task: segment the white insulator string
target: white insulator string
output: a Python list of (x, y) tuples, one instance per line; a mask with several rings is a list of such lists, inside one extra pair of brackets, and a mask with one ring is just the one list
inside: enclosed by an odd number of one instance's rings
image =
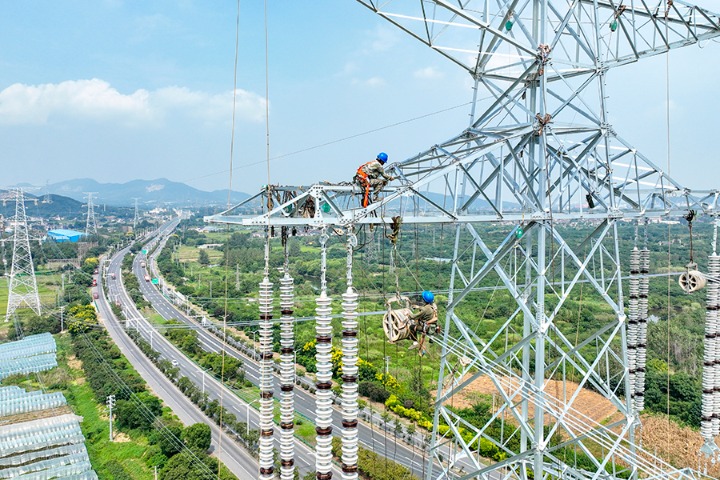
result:
[(280, 306), (281, 310), (280, 327), (280, 344), (281, 348), (280, 361), (281, 394), (280, 407), (280, 425), (281, 429), (280, 450), (280, 480), (293, 480), (295, 471), (294, 462), (294, 385), (295, 379), (294, 360), (294, 346), (295, 342), (293, 310), (294, 306), (294, 282), (289, 273), (289, 252), (288, 245), (289, 239), (283, 234), (284, 246), (284, 261), (283, 268), (284, 274), (280, 281)]
[(259, 479), (267, 480), (274, 478), (273, 436), (274, 431), (273, 418), (274, 403), (273, 398), (273, 362), (272, 339), (272, 325), (271, 321), (273, 309), (273, 285), (269, 280), (269, 230), (266, 226), (265, 269), (265, 275), (259, 286), (259, 303), (260, 317), (259, 330), (260, 352), (260, 381), (259, 386), (260, 390), (259, 409), (260, 416), (259, 423), (260, 430), (259, 447)]
[(320, 295), (316, 300), (316, 388), (316, 479), (321, 480), (330, 480), (332, 476), (331, 466), (332, 458), (332, 391), (332, 374), (331, 351), (332, 347), (331, 300), (327, 295), (327, 283), (326, 279), (327, 261), (327, 243), (329, 239), (326, 227), (323, 227), (320, 238), (321, 250), (321, 288)]
[(640, 264), (638, 288), (638, 329), (637, 362), (636, 369), (634, 398), (636, 411), (640, 412), (644, 410), (645, 400), (644, 396), (645, 392), (645, 384), (647, 353), (647, 333), (649, 310), (648, 298), (649, 292), (649, 270), (650, 262), (649, 251), (646, 246), (641, 249), (639, 258)]
[(357, 323), (358, 294), (353, 285), (352, 273), (353, 261), (353, 250), (357, 243), (352, 227), (347, 231), (346, 291), (342, 296), (343, 319), (342, 326), (342, 402), (342, 476), (343, 480), (357, 480), (358, 476), (358, 355)]
[(640, 252), (636, 245), (631, 252), (630, 261), (630, 270), (628, 312), (627, 335), (628, 376), (629, 378), (630, 392), (628, 392), (636, 410), (638, 410), (636, 395), (637, 387), (638, 357), (639, 331), (639, 286), (640, 280), (638, 276), (640, 272)]

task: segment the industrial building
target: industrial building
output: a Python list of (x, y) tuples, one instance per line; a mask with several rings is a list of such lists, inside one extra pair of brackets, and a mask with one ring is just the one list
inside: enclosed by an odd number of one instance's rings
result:
[(84, 234), (81, 232), (65, 229), (59, 229), (55, 230), (51, 230), (47, 232), (48, 239), (54, 240), (54, 241), (59, 243), (68, 242), (78, 242)]

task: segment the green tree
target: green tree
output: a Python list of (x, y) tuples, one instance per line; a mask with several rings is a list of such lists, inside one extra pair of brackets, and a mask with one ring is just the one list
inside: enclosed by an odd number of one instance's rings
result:
[(209, 256), (206, 250), (205, 249), (201, 249), (200, 251), (199, 249), (198, 261), (201, 265), (206, 266), (210, 264), (210, 261)]
[(183, 445), (179, 440), (184, 434), (183, 426), (178, 422), (167, 422), (159, 420), (155, 424), (156, 428), (152, 432), (149, 437), (150, 442), (158, 445), (162, 454), (167, 457), (171, 457), (181, 451)]
[(182, 438), (185, 443), (189, 448), (205, 452), (210, 449), (211, 439), (211, 429), (207, 424), (201, 423), (196, 423), (185, 429)]
[(215, 458), (204, 455), (200, 455), (185, 451), (172, 457), (166, 464), (161, 473), (160, 477), (164, 480), (176, 480), (207, 479), (214, 478), (218, 471), (218, 463)]
[(141, 392), (137, 394), (137, 398), (143, 403), (146, 408), (139, 408), (135, 402), (126, 400), (118, 400), (115, 409), (117, 425), (121, 428), (147, 430), (151, 428), (156, 417), (160, 415), (162, 410), (162, 406), (160, 400), (156, 397), (146, 392)]

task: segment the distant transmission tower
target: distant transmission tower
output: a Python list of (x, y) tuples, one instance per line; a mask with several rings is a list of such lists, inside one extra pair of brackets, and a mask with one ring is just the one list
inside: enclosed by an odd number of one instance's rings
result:
[(28, 229), (22, 188), (15, 190), (16, 212), (14, 221), (13, 248), (13, 253), (9, 285), (9, 290), (6, 317), (6, 322), (23, 303), (30, 307), (37, 315), (41, 315), (41, 309), (33, 263), (31, 255)]
[(46, 190), (45, 195), (42, 201), (43, 204), (50, 204), (52, 203), (52, 199), (50, 195), (49, 188), (49, 183), (50, 182), (46, 181)]
[(91, 235), (97, 235), (97, 225), (94, 211), (93, 196), (96, 192), (84, 192), (87, 196), (87, 218), (86, 223), (85, 236), (87, 237)]
[(139, 198), (137, 197), (133, 197), (134, 203), (134, 211), (133, 228), (133, 232), (137, 231), (136, 230), (137, 225), (139, 216), (138, 211), (138, 202)]

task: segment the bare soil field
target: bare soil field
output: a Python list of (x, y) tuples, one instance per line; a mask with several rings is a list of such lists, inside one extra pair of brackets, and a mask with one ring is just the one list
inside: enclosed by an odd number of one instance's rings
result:
[[(720, 462), (712, 462), (699, 453), (703, 442), (698, 430), (681, 426), (661, 415), (646, 414), (641, 416), (642, 427), (638, 432), (638, 444), (648, 453), (661, 459), (677, 468), (689, 468), (696, 469), (714, 478), (720, 478)], [(606, 425), (623, 418), (611, 402), (601, 395), (586, 389), (581, 389), (574, 402), (575, 409), (600, 424)], [(482, 377), (468, 386), (459, 394), (453, 397), (452, 405), (457, 408), (469, 408), (482, 396), (495, 396), (495, 404), (499, 404), (500, 396), (498, 390), (488, 377)], [(549, 380), (545, 391), (555, 398), (571, 398), (578, 388), (577, 384), (569, 383), (565, 394), (559, 381)], [(506, 378), (506, 395), (518, 385)], [(529, 416), (533, 416), (532, 403), (529, 407)], [(519, 396), (514, 396), (513, 401), (520, 401)], [(547, 422), (552, 422), (552, 417)]]

